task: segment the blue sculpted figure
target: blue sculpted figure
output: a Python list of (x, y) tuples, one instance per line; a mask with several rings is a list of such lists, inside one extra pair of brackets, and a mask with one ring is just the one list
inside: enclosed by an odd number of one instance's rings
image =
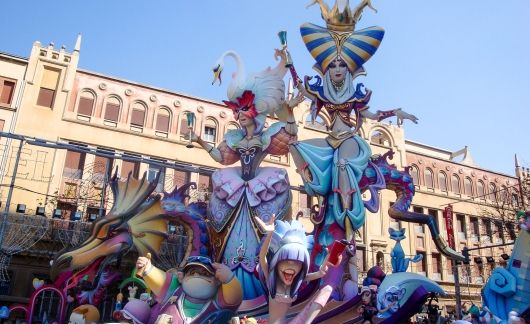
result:
[(420, 261), (424, 258), (420, 253), (412, 258), (405, 258), (405, 254), (400, 242), (401, 240), (405, 239), (405, 228), (400, 229), (396, 230), (389, 228), (390, 239), (397, 241), (395, 245), (391, 252), (391, 259), (392, 269), (393, 273), (402, 272), (406, 272), (410, 262), (414, 262), (415, 263)]

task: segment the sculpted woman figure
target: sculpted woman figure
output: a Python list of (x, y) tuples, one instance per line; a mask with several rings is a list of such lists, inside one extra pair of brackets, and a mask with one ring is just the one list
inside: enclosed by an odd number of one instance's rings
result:
[[(290, 151), (304, 182), (306, 193), (319, 197), (320, 211), (312, 220), (319, 225), (315, 234), (315, 248), (313, 254), (317, 265), (321, 265), (325, 257), (324, 249), (337, 240), (345, 239), (352, 240), (354, 232), (364, 224), (366, 203), (362, 199), (359, 188), (359, 181), (370, 162), (371, 151), (369, 146), (358, 134), (363, 118), (373, 119), (379, 121), (391, 116), (397, 116), (400, 124), (405, 118), (417, 123), (417, 118), (399, 109), (372, 112), (367, 108), (372, 92), (360, 84), (355, 85), (353, 81), (359, 75), (365, 73), (362, 65), (375, 53), (384, 35), (384, 30), (379, 27), (370, 27), (354, 32), (355, 25), (364, 7), (371, 6), (370, 1), (364, 0), (352, 13), (347, 1), (337, 1), (331, 11), (323, 1), (312, 1), (320, 4), (322, 15), (327, 25), (327, 29), (307, 22), (300, 27), (303, 40), (307, 48), (316, 61), (315, 68), (319, 74), (314, 83), (309, 83), (311, 78), (306, 77), (305, 86), (299, 81), (298, 90), (312, 101), (311, 115), (314, 119), (320, 113), (326, 114), (330, 121), (328, 137), (298, 142), (291, 144)], [(327, 282), (335, 286), (339, 285), (343, 271), (342, 267), (330, 271), (326, 277)], [(384, 187), (384, 178), (380, 184)]]
[[(281, 219), (290, 211), (291, 197), (287, 172), (279, 168), (258, 166), (268, 154), (281, 155), (288, 154), (289, 143), (296, 139), (297, 130), (292, 109), (304, 98), (300, 95), (288, 101), (284, 100), (285, 86), (283, 79), (286, 72), (284, 56), (279, 51), (275, 52), (282, 59), (274, 69), (269, 68), (260, 73), (244, 77), (240, 57), (234, 51), (227, 51), (214, 67), (215, 78), (220, 80), (223, 60), (227, 56), (233, 57), (239, 67), (228, 90), (229, 101), (223, 101), (232, 111), (241, 128), (228, 131), (219, 146), (215, 147), (192, 133), (192, 140), (208, 152), (213, 159), (223, 165), (230, 165), (239, 161), (240, 166), (221, 168), (212, 174), (213, 193), (209, 203), (208, 214), (209, 223), (213, 229), (214, 254), (217, 261), (225, 264), (230, 267), (243, 286), (245, 304), (241, 307), (250, 307), (265, 303), (263, 289), (259, 281), (253, 274), (258, 260), (257, 255), (262, 234), (254, 219), (255, 215), (267, 223), (274, 213)], [(265, 127), (266, 116), (275, 114), (284, 116), (282, 120)]]

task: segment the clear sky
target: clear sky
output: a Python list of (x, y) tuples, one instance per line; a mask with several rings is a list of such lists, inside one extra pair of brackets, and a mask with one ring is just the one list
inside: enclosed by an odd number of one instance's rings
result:
[[(365, 66), (369, 75), (360, 79), (372, 91), (371, 110), (401, 107), (420, 118), (420, 124), (405, 123), (406, 139), (453, 151), (468, 145), (478, 167), (514, 175), (514, 154), (518, 154), (522, 165), (530, 167), (530, 53), (530, 0), (470, 0), (466, 1), (372, 0), (378, 14), (366, 9), (358, 28), (378, 25), (385, 28), (386, 34), (378, 51)], [(290, 50), (300, 75), (314, 74), (311, 67), (314, 62), (302, 42), (298, 30), (300, 23), (309, 22), (323, 25), (317, 5), (305, 10), (306, 0), (266, 0), (191, 1), (173, 0), (149, 1), (132, 0), (52, 1), (25, 1), (3, 2), (0, 23), (0, 51), (25, 57), (29, 56), (32, 43), (37, 40), (44, 44), (54, 41), (56, 48), (64, 44), (71, 52), (78, 32), (83, 36), (79, 68), (217, 101), (225, 99), (227, 82), (235, 68), (232, 63), (226, 63), (223, 86), (211, 86), (211, 67), (224, 50), (235, 49), (243, 58), (247, 71), (259, 71), (274, 63), (272, 50), (280, 45), (275, 33), (282, 29), (287, 31)], [(352, 8), (359, 2), (351, 0)]]

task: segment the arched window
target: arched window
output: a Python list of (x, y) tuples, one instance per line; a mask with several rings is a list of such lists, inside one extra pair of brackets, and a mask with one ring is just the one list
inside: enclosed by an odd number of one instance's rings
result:
[(205, 121), (203, 129), (203, 139), (208, 142), (212, 143), (216, 143), (217, 133), (217, 122), (215, 119), (211, 118), (207, 118)]
[(155, 128), (157, 132), (165, 133), (165, 134), (169, 133), (170, 124), (171, 116), (171, 112), (166, 108), (160, 108), (158, 111), (156, 120), (156, 124)]
[(441, 191), (443, 192), (447, 192), (447, 177), (445, 173), (441, 171), (438, 174), (438, 185)]
[(416, 165), (412, 165), (410, 168), (410, 173), (413, 180), (413, 182), (415, 186), (419, 186), (420, 184), (419, 174), (419, 170), (417, 166)]
[(376, 260), (377, 266), (378, 266), (384, 269), (384, 256), (383, 252), (380, 251), (376, 253)]
[(502, 202), (506, 204), (510, 204), (510, 197), (509, 192), (507, 187), (503, 185), (499, 193), (498, 197), (500, 197)]
[(314, 128), (319, 130), (326, 131), (328, 130), (328, 125), (326, 121), (319, 115), (318, 114), (313, 122), (311, 114), (308, 114), (305, 120), (305, 126), (307, 126), (311, 128)]
[(481, 200), (485, 200), (485, 186), (484, 184), (480, 179), (477, 183), (477, 195)]
[(386, 146), (388, 147), (391, 146), (391, 140), (389, 136), (385, 133), (378, 130), (374, 130), (371, 134), (370, 138), (370, 142), (374, 144)]
[(240, 129), (239, 124), (238, 124), (234, 122), (229, 122), (225, 127), (225, 133), (231, 130)]
[(470, 196), (470, 197), (473, 196), (473, 185), (472, 180), (468, 177), (466, 177), (464, 181), (464, 191), (465, 195)]
[(517, 193), (515, 192), (513, 193), (512, 193), (511, 197), (512, 201), (511, 202), (513, 207), (514, 207), (518, 208), (519, 206), (519, 197)]
[(139, 102), (135, 102), (132, 107), (130, 123), (131, 123), (131, 126), (142, 127), (144, 127), (145, 123), (146, 113), (147, 109), (145, 105), (143, 103)]
[(458, 175), (454, 174), (453, 174), (451, 179), (451, 183), (452, 191), (456, 194), (461, 194), (460, 185), (460, 179)]
[(497, 196), (496, 189), (496, 185), (494, 183), (490, 183), (488, 187), (488, 199), (492, 200), (493, 201), (495, 200)]
[(109, 121), (114, 123), (118, 123), (120, 114), (121, 106), (121, 102), (119, 98), (115, 96), (112, 96), (107, 98), (105, 106), (104, 119), (105, 121)]
[(425, 169), (424, 176), (425, 182), (425, 186), (430, 189), (434, 189), (433, 174), (432, 170), (430, 169)]
[(78, 114), (86, 116), (92, 116), (93, 109), (95, 101), (95, 95), (90, 91), (85, 90), (81, 92), (81, 93), (78, 104)]

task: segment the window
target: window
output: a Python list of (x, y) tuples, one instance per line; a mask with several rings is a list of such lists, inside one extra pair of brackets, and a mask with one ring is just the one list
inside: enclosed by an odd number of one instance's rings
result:
[(94, 94), (88, 91), (83, 91), (79, 99), (78, 108), (78, 114), (84, 115), (87, 116), (92, 116), (95, 99), (95, 98)]
[(154, 165), (149, 165), (148, 173), (147, 176), (147, 180), (150, 181), (154, 181), (156, 178), (158, 174), (158, 180), (157, 186), (155, 189), (156, 192), (161, 192), (164, 190), (165, 176), (165, 167), (162, 167)]
[(382, 132), (378, 130), (374, 130), (376, 131), (373, 131), (370, 137), (370, 141), (371, 143), (385, 146), (391, 146), (391, 142), (390, 138), (387, 134)]
[(477, 218), (473, 217), (471, 217), (470, 220), (470, 231), (471, 241), (474, 242), (478, 242), (479, 240), (479, 223)]
[(204, 139), (206, 142), (215, 143), (217, 131), (217, 124), (214, 120), (210, 119), (207, 119), (205, 124), (204, 127)]
[(432, 256), (433, 280), (441, 280), (442, 266), (442, 260), (440, 254), (436, 253), (433, 253)]
[[(139, 176), (140, 162), (136, 162), (124, 160), (122, 162), (121, 172), (120, 174), (121, 178), (127, 178), (129, 173), (131, 173), (131, 176), (135, 178), (139, 178)], [(124, 154), (124, 156), (129, 155), (127, 156), (139, 158), (139, 156), (128, 154)]]
[(473, 195), (473, 185), (472, 180), (468, 177), (466, 177), (464, 181), (464, 191), (465, 195), (472, 197)]
[(384, 255), (383, 252), (380, 251), (376, 253), (376, 265), (384, 269), (385, 265)]
[(146, 112), (146, 107), (142, 104), (143, 103), (137, 102), (133, 104), (131, 115), (131, 126), (143, 127), (145, 122)]
[[(99, 177), (100, 181), (105, 181), (105, 173), (109, 179), (112, 175), (113, 169), (113, 165), (114, 159), (111, 157), (106, 157), (109, 156), (114, 156), (114, 151), (110, 149), (106, 148), (101, 148), (98, 147), (96, 152), (107, 155), (107, 156), (102, 156), (96, 155), (94, 163), (93, 172), (95, 175)], [(107, 164), (109, 165), (107, 170)]]
[(492, 234), (492, 225), (490, 220), (488, 219), (482, 219), (485, 235), (482, 237), (483, 241), (483, 242), (490, 243), (492, 242), (493, 235)]
[(501, 189), (498, 196), (500, 197), (502, 203), (505, 204), (510, 204), (510, 197), (509, 192), (507, 187), (503, 185), (501, 188)]
[(11, 104), (13, 98), (16, 82), (15, 80), (7, 79), (0, 77), (0, 104), (9, 105)]
[(416, 268), (418, 273), (424, 275), (426, 275), (427, 267), (426, 253), (418, 251), (415, 253), (423, 256), (422, 260), (416, 263)]
[(229, 122), (226, 126), (226, 132), (230, 130), (240, 129), (238, 128), (240, 128), (238, 124), (233, 122)]
[(429, 189), (434, 189), (433, 176), (432, 170), (430, 169), (426, 169), (424, 173), (425, 181), (425, 186)]
[(156, 122), (156, 131), (164, 133), (169, 133), (170, 127), (170, 119), (171, 114), (169, 110), (165, 108), (161, 108), (158, 112)]
[(477, 195), (481, 200), (485, 200), (485, 188), (484, 184), (480, 179), (477, 183)]
[(451, 180), (451, 184), (453, 193), (459, 195), (461, 194), (460, 187), (460, 179), (457, 174), (453, 174)]
[[(516, 193), (512, 193), (511, 198), (512, 196), (512, 206), (514, 207), (518, 207), (519, 205), (519, 201), (518, 194)], [(3, 130), (3, 127), (2, 128)]]
[(105, 107), (105, 111), (104, 118), (106, 121), (110, 121), (118, 124), (120, 112), (121, 106), (121, 101), (116, 97), (113, 96), (108, 98)]
[(182, 141), (183, 140), (188, 136), (190, 130), (188, 126), (187, 117), (187, 112), (183, 112), (180, 117), (179, 133)]
[(43, 71), (43, 75), (37, 100), (37, 105), (52, 108), (54, 103), (55, 95), (58, 84), (60, 73), (58, 70), (53, 69), (45, 67)]
[(419, 179), (419, 170), (417, 166), (413, 165), (412, 165), (410, 169), (410, 174), (413, 180), (414, 185), (418, 187), (419, 187), (420, 184)]
[(466, 240), (467, 238), (466, 231), (465, 216), (461, 214), (457, 214), (456, 217), (457, 222), (456, 226), (457, 234), (459, 240)]
[(189, 182), (190, 178), (190, 173), (182, 170), (174, 170), (173, 181), (173, 185), (176, 186), (180, 188), (181, 187), (185, 184)]
[(453, 275), (453, 262), (452, 260), (448, 258), (447, 261), (446, 266), (447, 264), (447, 271), (448, 275)]
[(313, 122), (311, 114), (308, 114), (305, 121), (305, 126), (316, 129), (324, 131), (326, 131), (328, 130), (328, 126), (326, 122), (321, 116), (317, 115), (314, 121)]
[(63, 176), (66, 177), (76, 179), (81, 179), (82, 177), (86, 154), (78, 152), (67, 150), (65, 164), (63, 172)]
[(494, 243), (503, 243), (504, 241), (504, 232), (502, 223), (498, 221), (495, 221), (494, 224), (494, 239), (495, 239)]
[(488, 199), (493, 201), (496, 200), (496, 185), (494, 183), (490, 183), (488, 187)]
[(197, 197), (199, 201), (202, 201), (207, 202), (209, 199), (210, 192), (212, 191), (211, 174), (199, 174), (198, 189), (198, 197)]
[(447, 178), (444, 172), (439, 172), (438, 177), (439, 187), (442, 192), (447, 192)]

